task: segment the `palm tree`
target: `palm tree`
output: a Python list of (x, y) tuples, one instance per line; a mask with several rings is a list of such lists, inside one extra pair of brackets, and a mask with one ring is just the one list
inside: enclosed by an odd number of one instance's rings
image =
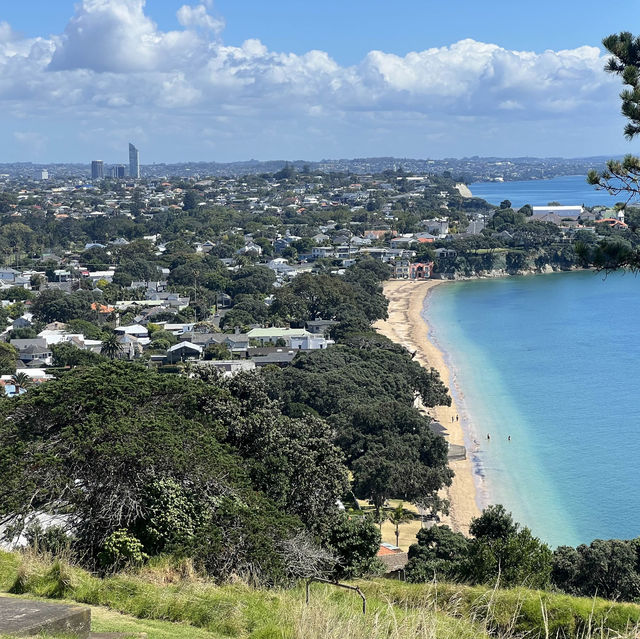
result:
[(113, 360), (121, 354), (123, 350), (122, 344), (119, 342), (118, 337), (115, 333), (112, 333), (102, 341), (102, 344), (100, 353), (108, 358)]
[(11, 384), (15, 386), (15, 391), (16, 395), (19, 395), (21, 389), (25, 389), (24, 390), (33, 384), (33, 380), (26, 373), (22, 372), (18, 372), (13, 375), (11, 379)]
[(414, 519), (414, 513), (408, 510), (405, 510), (401, 501), (398, 506), (389, 513), (388, 518), (391, 523), (395, 526), (396, 546), (399, 546), (399, 526)]

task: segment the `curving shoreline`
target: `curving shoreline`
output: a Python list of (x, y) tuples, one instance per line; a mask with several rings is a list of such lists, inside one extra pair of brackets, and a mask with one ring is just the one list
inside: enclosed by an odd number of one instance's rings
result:
[[(422, 314), (429, 291), (436, 286), (446, 282), (442, 280), (430, 280), (418, 282), (403, 280), (391, 280), (384, 283), (384, 294), (389, 299), (388, 320), (376, 322), (374, 326), (379, 333), (404, 346), (411, 352), (416, 352), (415, 358), (422, 366), (435, 368), (450, 391), (452, 398), (452, 407), (440, 406), (427, 410), (428, 414), (440, 422), (446, 430), (448, 441), (453, 444), (465, 445), (464, 420), (456, 421), (456, 415), (463, 416), (456, 402), (456, 395), (451, 370), (447, 365), (442, 351), (429, 338), (429, 326)], [(450, 515), (441, 519), (455, 530), (468, 534), (469, 521), (480, 514), (480, 508), (478, 504), (478, 491), (474, 478), (474, 467), (469, 455), (473, 452), (468, 450), (467, 460), (450, 461), (450, 466), (455, 474), (452, 485), (443, 491), (445, 496), (450, 502)], [(472, 436), (468, 433), (467, 440), (471, 440)]]

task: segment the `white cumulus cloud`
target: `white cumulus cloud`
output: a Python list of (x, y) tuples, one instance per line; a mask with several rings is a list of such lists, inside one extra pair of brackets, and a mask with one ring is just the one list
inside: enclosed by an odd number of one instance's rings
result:
[(221, 32), (225, 27), (225, 23), (223, 19), (211, 16), (208, 12), (207, 6), (203, 5), (198, 5), (194, 7), (189, 5), (184, 5), (177, 11), (177, 17), (179, 22), (183, 27), (190, 28), (202, 28), (207, 29), (217, 34)]
[[(440, 140), (452, 126), (467, 127), (482, 120), (485, 130), (498, 131), (505, 121), (521, 119), (554, 122), (561, 118), (582, 118), (595, 111), (616, 113), (619, 82), (603, 72), (604, 59), (599, 48), (585, 46), (569, 50), (536, 52), (509, 50), (494, 44), (465, 39), (445, 47), (429, 48), (402, 56), (377, 50), (369, 52), (358, 65), (341, 66), (325, 51), (311, 50), (304, 54), (272, 51), (256, 38), (235, 47), (220, 40), (225, 21), (212, 15), (213, 3), (207, 0), (194, 5), (185, 4), (177, 11), (178, 29), (164, 32), (145, 12), (145, 0), (82, 0), (62, 34), (46, 38), (19, 38), (6, 22), (0, 22), (0, 107), (8, 118), (35, 117), (53, 122), (62, 117), (120, 118), (125, 114), (135, 127), (163, 118), (180, 118), (181, 124), (197, 130), (240, 131), (249, 140), (263, 134), (282, 139), (306, 134), (327, 141), (329, 136), (318, 133), (324, 127), (353, 128), (355, 138), (395, 139), (394, 127), (415, 128), (428, 140)], [(158, 125), (158, 131), (168, 131), (170, 127)]]

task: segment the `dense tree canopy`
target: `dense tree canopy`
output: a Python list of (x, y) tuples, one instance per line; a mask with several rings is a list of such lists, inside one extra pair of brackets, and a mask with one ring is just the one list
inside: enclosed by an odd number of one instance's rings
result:
[(267, 399), (258, 376), (238, 377), (227, 383), (151, 373), (142, 367), (116, 362), (75, 370), (14, 400), (5, 400), (1, 406), (4, 418), (0, 431), (0, 516), (20, 525), (34, 512), (65, 513), (78, 549), (99, 562), (108, 539), (122, 529), (141, 542), (145, 553), (180, 550), (194, 556), (215, 576), (227, 576), (235, 572), (267, 582), (290, 578), (286, 557), (278, 550), (284, 541), (294, 539), (302, 530), (322, 530), (336, 512), (336, 500), (346, 491), (346, 471), (327, 425), (315, 418), (291, 419), (281, 414), (277, 403)]
[(266, 372), (271, 396), (282, 399), (285, 412), (292, 415), (314, 413), (326, 418), (335, 428), (338, 442), (345, 454), (354, 479), (353, 486), (356, 496), (371, 500), (378, 510), (388, 498), (397, 497), (438, 509), (441, 505), (437, 498), (437, 491), (450, 483), (452, 474), (446, 463), (447, 449), (443, 439), (431, 431), (428, 418), (421, 415), (412, 404), (419, 395), (426, 406), (450, 403), (450, 398), (436, 371), (425, 369), (412, 359), (404, 348), (373, 334), (364, 334), (328, 349), (299, 354), (290, 367)]
[(534, 588), (544, 588), (549, 585), (552, 565), (552, 553), (548, 546), (533, 536), (528, 528), (520, 526), (501, 505), (487, 507), (480, 516), (472, 520), (470, 530), (472, 537), (468, 539), (444, 526), (436, 526), (418, 534), (418, 543), (412, 546), (409, 553), (410, 561), (407, 567), (408, 577), (411, 581), (429, 581), (435, 577), (467, 581), (471, 583), (498, 584), (504, 587), (523, 586)]

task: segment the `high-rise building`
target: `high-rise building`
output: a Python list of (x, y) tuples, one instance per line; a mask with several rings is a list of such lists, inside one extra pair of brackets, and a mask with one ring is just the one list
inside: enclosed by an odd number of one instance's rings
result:
[(104, 177), (104, 165), (103, 161), (95, 160), (91, 164), (91, 175), (92, 179), (100, 179)]
[(129, 173), (130, 177), (136, 179), (140, 178), (139, 155), (139, 151), (133, 144), (129, 143)]
[(122, 179), (125, 177), (125, 166), (123, 165), (115, 165), (111, 167), (110, 171), (111, 177), (115, 178)]
[(49, 174), (47, 169), (43, 169), (42, 171), (41, 169), (41, 180), (48, 180), (49, 178)]

